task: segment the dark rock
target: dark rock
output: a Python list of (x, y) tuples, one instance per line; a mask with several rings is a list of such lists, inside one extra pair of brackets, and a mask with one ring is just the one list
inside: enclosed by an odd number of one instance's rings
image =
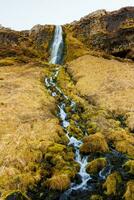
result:
[(81, 184), (82, 182), (82, 178), (80, 174), (76, 174), (75, 179), (76, 184)]

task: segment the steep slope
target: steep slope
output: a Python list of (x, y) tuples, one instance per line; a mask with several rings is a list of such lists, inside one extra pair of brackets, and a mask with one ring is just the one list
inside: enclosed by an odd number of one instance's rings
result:
[(134, 91), (134, 63), (124, 63), (114, 60), (109, 60), (89, 55), (85, 55), (69, 63), (68, 64), (68, 68), (69, 72), (75, 81), (77, 90), (79, 91), (80, 95), (87, 99), (91, 104), (96, 105), (110, 111), (115, 114), (115, 117), (122, 116), (122, 121), (124, 118), (124, 121), (131, 131), (134, 131), (134, 125), (133, 121), (134, 113), (133, 114), (134, 108), (134, 95), (133, 97)]

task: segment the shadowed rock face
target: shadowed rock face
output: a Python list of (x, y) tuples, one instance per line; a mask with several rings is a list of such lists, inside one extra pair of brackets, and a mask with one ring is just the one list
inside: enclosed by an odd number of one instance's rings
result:
[(47, 60), (49, 56), (49, 46), (51, 42), (53, 36), (54, 26), (47, 25), (41, 26), (43, 25), (36, 25), (29, 31), (15, 31), (7, 28), (1, 27), (0, 28), (0, 58), (11, 57), (24, 56), (28, 58), (37, 58)]
[(88, 15), (80, 20), (80, 21), (72, 23), (70, 26), (73, 33), (73, 36), (80, 40), (81, 41), (89, 48), (94, 49), (101, 50), (118, 57), (134, 59), (134, 7), (127, 7), (113, 12), (107, 12), (104, 10), (100, 10)]

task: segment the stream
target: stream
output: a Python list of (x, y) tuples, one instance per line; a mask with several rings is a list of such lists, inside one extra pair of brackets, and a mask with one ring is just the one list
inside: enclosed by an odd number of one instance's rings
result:
[[(58, 111), (57, 115), (60, 120), (62, 126), (69, 140), (69, 141), (68, 145), (73, 147), (74, 148), (75, 156), (75, 161), (80, 164), (80, 169), (78, 175), (80, 177), (80, 181), (78, 182), (75, 181), (71, 183), (71, 185), (69, 189), (61, 194), (60, 199), (59, 197), (60, 200), (87, 199), (86, 197), (90, 194), (94, 192), (99, 191), (101, 190), (100, 183), (99, 186), (97, 182), (102, 183), (111, 172), (114, 168), (114, 163), (118, 164), (120, 160), (119, 169), (122, 164), (121, 160), (122, 161), (125, 159), (123, 155), (118, 152), (112, 149), (110, 153), (105, 154), (106, 159), (107, 157), (108, 162), (107, 166), (102, 170), (100, 172), (96, 177), (94, 177), (90, 175), (86, 172), (86, 166), (88, 162), (89, 157), (88, 156), (84, 156), (80, 154), (80, 146), (82, 145), (82, 141), (73, 136), (69, 136), (71, 135), (68, 130), (68, 126), (70, 125), (70, 122), (67, 116), (66, 107), (70, 107), (71, 109), (70, 113), (74, 113), (78, 114), (77, 107), (76, 103), (69, 97), (64, 94), (64, 93), (58, 85), (56, 80), (57, 80), (58, 75), (59, 71), (62, 66), (60, 65), (62, 61), (64, 47), (63, 36), (62, 27), (60, 26), (56, 26), (55, 31), (53, 43), (51, 49), (51, 56), (50, 63), (53, 64), (57, 64), (60, 66), (56, 68), (55, 68), (51, 76), (46, 78), (45, 80), (45, 84), (50, 93), (53, 97), (59, 97), (60, 95), (60, 101), (57, 102)], [(80, 128), (77, 122), (75, 122), (76, 127)], [(83, 133), (83, 137), (85, 134), (87, 133)], [(113, 164), (112, 160), (114, 160)]]

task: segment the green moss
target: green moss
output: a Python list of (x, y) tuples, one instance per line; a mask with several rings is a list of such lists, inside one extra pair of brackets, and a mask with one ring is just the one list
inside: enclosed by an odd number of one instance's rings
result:
[(66, 148), (66, 146), (61, 144), (56, 143), (52, 146), (48, 147), (48, 151), (47, 149), (48, 152), (56, 153), (63, 152)]
[(66, 29), (64, 30), (65, 34), (65, 53), (64, 51), (65, 57), (64, 55), (65, 59), (64, 57), (65, 62), (67, 62), (77, 58), (88, 53), (88, 49), (84, 46), (82, 42), (76, 38), (74, 37), (73, 36), (71, 32), (71, 31), (68, 30), (70, 29)]
[(91, 200), (103, 200), (102, 196), (98, 195), (92, 195), (90, 199)]

